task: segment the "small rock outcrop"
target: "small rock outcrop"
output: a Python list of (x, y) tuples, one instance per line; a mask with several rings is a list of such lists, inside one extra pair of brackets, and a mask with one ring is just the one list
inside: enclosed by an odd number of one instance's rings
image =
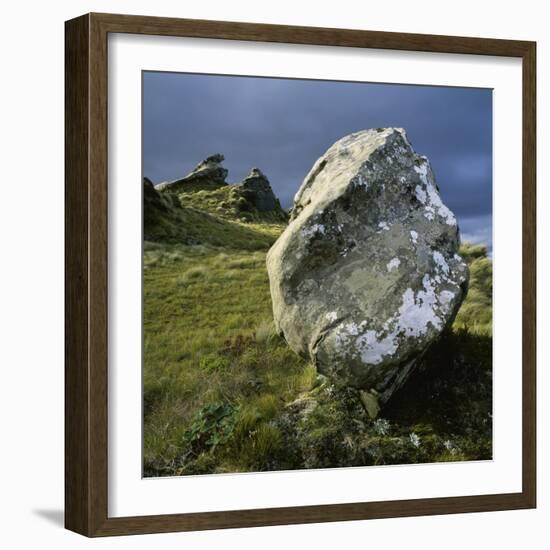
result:
[(190, 191), (194, 191), (198, 188), (209, 189), (227, 185), (226, 178), (228, 174), (228, 170), (222, 166), (225, 157), (221, 154), (216, 154), (208, 157), (197, 165), (188, 175), (182, 178), (168, 182), (164, 182), (157, 185), (156, 189), (160, 191), (181, 192)]
[(155, 214), (168, 212), (172, 208), (180, 208), (180, 203), (176, 196), (172, 195), (162, 195), (155, 189), (154, 185), (149, 178), (145, 177), (143, 179), (143, 200), (145, 219), (145, 225), (147, 226), (148, 219), (155, 216)]
[(315, 163), (296, 195), (290, 223), (268, 253), (267, 264), (276, 326), (293, 350), (314, 362), (319, 371), (338, 385), (357, 388), (370, 415), (375, 416), (380, 408), (405, 381), (418, 360), (454, 318), (467, 290), (468, 267), (458, 254), (459, 236), (455, 215), (442, 202), (428, 159), (415, 153), (402, 129), (388, 128), (365, 130), (345, 137), (337, 142)]
[(280, 207), (280, 203), (274, 194), (268, 179), (258, 168), (252, 168), (250, 172), (238, 186), (242, 189), (243, 196), (252, 203), (259, 212), (265, 212), (272, 211)]
[(179, 228), (182, 224), (182, 215), (183, 213), (179, 199), (175, 194), (158, 192), (149, 178), (143, 177), (143, 226), (144, 238), (146, 241), (169, 240), (177, 239), (181, 233)]

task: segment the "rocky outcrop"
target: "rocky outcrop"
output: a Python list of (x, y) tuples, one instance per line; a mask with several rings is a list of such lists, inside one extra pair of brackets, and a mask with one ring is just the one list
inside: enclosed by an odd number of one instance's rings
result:
[(182, 216), (183, 212), (179, 200), (176, 195), (170, 193), (166, 194), (158, 192), (149, 178), (143, 177), (143, 223), (144, 239), (147, 241), (154, 241), (160, 238), (169, 238), (179, 234), (178, 226), (182, 225)]
[[(149, 184), (145, 191), (145, 201), (152, 200), (162, 210), (162, 203), (176, 201), (178, 206), (205, 211), (220, 217), (228, 219), (236, 219), (244, 223), (259, 222), (279, 223), (288, 221), (288, 214), (281, 206), (271, 187), (269, 180), (259, 168), (252, 168), (247, 176), (240, 183), (228, 184), (226, 180), (229, 171), (223, 166), (224, 156), (220, 154), (216, 154), (209, 157), (197, 165), (192, 172), (185, 177), (168, 182), (159, 183), (155, 186), (148, 180)], [(170, 234), (175, 233), (171, 229)]]
[(268, 179), (258, 168), (252, 168), (250, 172), (238, 186), (242, 189), (242, 194), (248, 201), (252, 203), (259, 212), (265, 212), (272, 211), (280, 207), (280, 203), (274, 194)]
[(165, 213), (174, 208), (179, 209), (181, 205), (178, 199), (175, 195), (166, 194), (162, 194), (157, 191), (149, 178), (145, 177), (143, 179), (143, 191), (144, 219), (146, 227), (148, 218)]
[(428, 159), (415, 153), (402, 129), (389, 128), (365, 130), (345, 137), (337, 142), (315, 163), (296, 195), (290, 224), (268, 253), (267, 264), (276, 325), (292, 349), (315, 363), (319, 371), (335, 384), (359, 389), (365, 406), (373, 417), (378, 410), (405, 381), (420, 357), (452, 321), (465, 295), (468, 278), (468, 267), (458, 254), (459, 234), (455, 216), (441, 200)]
[(199, 189), (212, 189), (227, 185), (225, 180), (228, 174), (228, 170), (223, 167), (224, 156), (220, 154), (216, 154), (208, 157), (197, 165), (188, 175), (182, 178), (168, 182), (164, 182), (157, 185), (156, 189), (160, 191), (166, 191), (178, 193), (189, 191), (195, 191)]

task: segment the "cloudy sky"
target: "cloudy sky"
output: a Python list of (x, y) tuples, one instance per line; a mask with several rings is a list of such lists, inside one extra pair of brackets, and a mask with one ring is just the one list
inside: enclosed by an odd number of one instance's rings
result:
[(492, 91), (485, 89), (458, 88), (223, 76), (154, 72), (145, 72), (143, 76), (143, 172), (155, 183), (187, 175), (203, 158), (215, 153), (224, 153), (229, 182), (238, 182), (256, 165), (267, 175), (275, 192), (285, 207), (290, 206), (294, 195), (312, 165), (336, 140), (352, 132), (372, 127), (404, 127), (415, 150), (430, 159), (444, 201), (457, 214), (463, 239), (491, 245), (492, 219)]

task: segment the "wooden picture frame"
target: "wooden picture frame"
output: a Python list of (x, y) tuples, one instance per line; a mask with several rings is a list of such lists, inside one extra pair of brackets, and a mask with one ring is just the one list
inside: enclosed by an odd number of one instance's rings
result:
[[(536, 507), (536, 211), (536, 43), (522, 41), (272, 25), (103, 14), (88, 14), (66, 22), (65, 33), (66, 119), (65, 204), (66, 272), (65, 440), (65, 528), (88, 536), (102, 536), (383, 518), (532, 508)], [(108, 517), (108, 422), (107, 391), (108, 369), (107, 336), (108, 308), (107, 207), (107, 38), (109, 33), (123, 33), (349, 47), (513, 57), (521, 59), (523, 75), (523, 122), (522, 181), (523, 203), (523, 343), (522, 386), (523, 406), (522, 491), (517, 493), (293, 507), (130, 517)]]

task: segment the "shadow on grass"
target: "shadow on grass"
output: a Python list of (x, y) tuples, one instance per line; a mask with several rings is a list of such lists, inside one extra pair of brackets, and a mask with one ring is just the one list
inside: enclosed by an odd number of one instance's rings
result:
[(419, 366), (400, 390), (394, 394), (384, 411), (383, 416), (394, 423), (405, 426), (428, 424), (437, 432), (450, 433), (477, 440), (480, 447), (478, 455), (483, 458), (491, 458), (492, 422), (492, 337), (461, 330), (457, 332), (448, 332), (429, 350)]

